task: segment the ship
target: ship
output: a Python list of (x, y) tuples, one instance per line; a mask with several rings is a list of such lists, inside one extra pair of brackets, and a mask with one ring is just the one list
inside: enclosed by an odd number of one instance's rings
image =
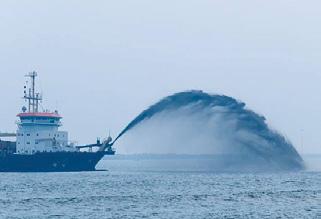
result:
[(43, 98), (42, 94), (36, 91), (36, 82), (37, 72), (32, 72), (26, 75), (28, 79), (24, 88), (24, 94), (23, 98), (28, 106), (23, 106), (20, 113), (17, 115), (18, 119), (17, 124), (17, 131), (13, 133), (0, 133), (0, 172), (68, 172), (95, 171), (97, 163), (106, 155), (115, 155), (115, 152), (110, 135), (101, 141), (98, 137), (94, 144), (84, 145), (78, 145), (74, 142), (69, 141), (68, 136), (68, 131), (60, 131), (62, 117), (57, 110), (53, 111), (45, 110), (38, 110)]

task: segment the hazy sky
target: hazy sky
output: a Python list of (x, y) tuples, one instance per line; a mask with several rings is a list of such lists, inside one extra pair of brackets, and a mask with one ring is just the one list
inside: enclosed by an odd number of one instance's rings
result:
[[(0, 54), (1, 98), (0, 131), (15, 131), (15, 115), (21, 110), (24, 80), (23, 75), (33, 70), (38, 71), (40, 84), (45, 98), (44, 106), (51, 109), (57, 108), (64, 117), (64, 129), (69, 130), (71, 140), (77, 140), (82, 143), (89, 143), (99, 136), (107, 135), (109, 128), (114, 136), (134, 117), (144, 109), (162, 97), (178, 91), (193, 89), (201, 89), (208, 92), (226, 94), (246, 102), (249, 107), (266, 116), (270, 125), (285, 134), (301, 153), (321, 153), (321, 27), (320, 1), (271, 0), (267, 1), (248, 1), (197, 0), (191, 1), (164, 0), (160, 1), (142, 0), (99, 1), (33, 0), (0, 0)], [(300, 142), (303, 135), (303, 148)]]

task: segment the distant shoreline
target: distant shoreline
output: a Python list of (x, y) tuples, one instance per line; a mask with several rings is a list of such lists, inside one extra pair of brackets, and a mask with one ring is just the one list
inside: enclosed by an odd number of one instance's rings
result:
[[(224, 158), (239, 157), (239, 155), (235, 155), (221, 154), (222, 155), (214, 154), (200, 154), (196, 155), (190, 154), (117, 154), (119, 155), (111, 156), (107, 156), (103, 159), (112, 160), (130, 160), (145, 159), (143, 160), (150, 159), (205, 159)], [(321, 161), (321, 154), (305, 154), (301, 155), (303, 159), (307, 158), (311, 158), (320, 159)]]

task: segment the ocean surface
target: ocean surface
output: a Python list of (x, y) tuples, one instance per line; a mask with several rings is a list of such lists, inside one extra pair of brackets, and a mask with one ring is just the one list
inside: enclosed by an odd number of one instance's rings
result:
[(240, 173), (211, 171), (210, 166), (200, 158), (172, 157), (168, 158), (150, 157), (137, 157), (117, 156), (113, 158), (106, 158), (99, 163), (98, 169), (108, 169), (108, 171), (73, 173), (0, 173), (0, 218), (157, 218), (198, 218), (317, 218), (321, 218), (321, 156), (314, 156), (304, 157), (309, 167), (307, 171), (291, 173), (280, 172), (276, 173)]

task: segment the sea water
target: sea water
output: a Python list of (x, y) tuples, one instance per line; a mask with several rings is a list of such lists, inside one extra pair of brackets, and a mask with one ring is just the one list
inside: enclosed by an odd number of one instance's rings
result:
[(309, 162), (315, 167), (306, 171), (294, 172), (252, 172), (245, 173), (212, 171), (208, 163), (200, 158), (177, 157), (173, 156), (168, 158), (160, 157), (137, 157), (117, 156), (113, 158), (109, 157), (99, 162), (98, 169), (109, 169), (105, 171), (72, 173), (0, 173), (0, 218), (165, 218), (258, 218), (321, 218), (321, 162), (321, 157), (309, 158)]

